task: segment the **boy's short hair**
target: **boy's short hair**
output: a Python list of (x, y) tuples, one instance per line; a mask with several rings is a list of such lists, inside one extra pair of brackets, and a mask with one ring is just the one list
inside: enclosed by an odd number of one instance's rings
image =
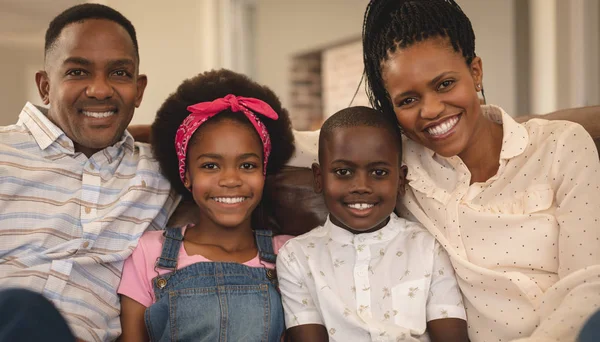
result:
[(130, 37), (134, 46), (135, 54), (139, 63), (139, 58), (138, 43), (135, 28), (129, 20), (119, 12), (112, 8), (101, 4), (89, 3), (85, 3), (68, 8), (53, 19), (50, 23), (45, 35), (45, 45), (44, 56), (48, 55), (49, 51), (53, 48), (56, 41), (65, 27), (73, 23), (79, 23), (89, 19), (102, 19), (112, 21), (118, 24), (126, 30)]
[(397, 143), (398, 152), (400, 162), (402, 159), (402, 144), (401, 131), (396, 121), (391, 119), (387, 116), (372, 108), (363, 106), (356, 106), (343, 109), (330, 116), (322, 125), (319, 136), (319, 147), (318, 152), (320, 161), (325, 143), (337, 128), (347, 128), (361, 126), (381, 128), (387, 130)]

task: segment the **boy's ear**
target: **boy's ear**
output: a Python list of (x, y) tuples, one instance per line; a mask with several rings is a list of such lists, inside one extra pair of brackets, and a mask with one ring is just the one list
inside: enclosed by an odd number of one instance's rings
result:
[(407, 171), (408, 171), (406, 165), (402, 165), (400, 168), (399, 173), (398, 193), (399, 198), (404, 196), (406, 192), (405, 187), (407, 183), (406, 179)]
[(314, 191), (319, 194), (322, 193), (323, 188), (322, 179), (322, 175), (320, 165), (317, 163), (313, 163), (312, 166), (313, 177), (314, 183)]

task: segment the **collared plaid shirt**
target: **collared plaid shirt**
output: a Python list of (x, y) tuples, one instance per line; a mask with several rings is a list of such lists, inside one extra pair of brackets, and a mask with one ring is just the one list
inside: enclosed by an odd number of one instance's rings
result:
[(34, 105), (27, 103), (23, 109), (16, 125), (0, 127), (0, 288), (16, 287), (25, 288), (41, 293), (55, 304), (67, 321), (77, 337), (89, 341), (115, 340), (121, 332), (119, 317), (120, 303), (116, 290), (119, 284), (124, 260), (131, 254), (145, 229), (163, 229), (179, 198), (171, 193), (168, 181), (161, 176), (158, 165), (148, 145), (134, 142), (133, 138), (127, 131), (116, 144), (96, 153), (90, 158), (74, 150), (73, 142)]

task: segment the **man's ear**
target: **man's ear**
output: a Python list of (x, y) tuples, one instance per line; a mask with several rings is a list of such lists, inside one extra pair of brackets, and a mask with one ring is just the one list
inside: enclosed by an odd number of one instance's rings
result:
[(315, 193), (321, 194), (323, 190), (322, 175), (320, 165), (317, 163), (313, 163), (312, 166), (314, 185), (313, 185)]
[(143, 97), (144, 92), (147, 85), (148, 79), (147, 81), (147, 76), (143, 74), (139, 74), (141, 75), (138, 75), (136, 83), (137, 83), (137, 91), (135, 103), (135, 107), (138, 108), (141, 104)]
[(48, 76), (46, 72), (47, 71), (41, 70), (35, 73), (35, 79), (39, 94), (44, 104), (44, 105), (48, 105), (50, 103), (49, 96), (50, 86)]
[(402, 165), (400, 168), (399, 173), (398, 193), (399, 198), (404, 196), (406, 192), (405, 188), (407, 184), (406, 178), (407, 172), (408, 171), (406, 165)]

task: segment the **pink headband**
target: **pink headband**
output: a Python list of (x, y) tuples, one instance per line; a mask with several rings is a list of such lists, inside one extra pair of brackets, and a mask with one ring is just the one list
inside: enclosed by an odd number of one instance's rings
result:
[(261, 100), (254, 98), (240, 97), (230, 94), (223, 98), (219, 98), (211, 102), (202, 102), (186, 107), (190, 114), (182, 123), (177, 130), (175, 138), (175, 146), (179, 164), (179, 170), (181, 181), (185, 183), (186, 161), (187, 148), (191, 137), (200, 126), (210, 118), (223, 111), (229, 109), (234, 112), (240, 112), (244, 113), (259, 134), (263, 145), (264, 158), (263, 173), (266, 174), (267, 164), (271, 149), (271, 144), (270, 137), (266, 128), (263, 123), (259, 120), (255, 113), (257, 113), (274, 120), (278, 120), (278, 115), (268, 104)]

